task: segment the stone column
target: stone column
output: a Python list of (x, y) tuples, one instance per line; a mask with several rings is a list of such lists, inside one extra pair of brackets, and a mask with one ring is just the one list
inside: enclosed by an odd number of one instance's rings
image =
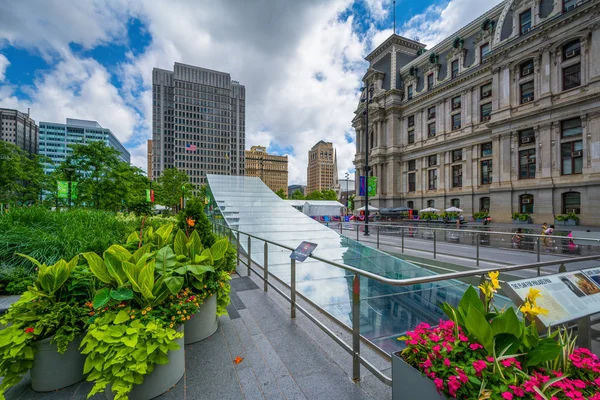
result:
[(511, 166), (510, 162), (511, 156), (511, 133), (506, 133), (499, 136), (500, 140), (500, 152), (499, 163), (500, 183), (510, 183), (511, 179)]
[(536, 151), (536, 159), (537, 167), (536, 178), (551, 178), (552, 174), (552, 137), (551, 124), (547, 123), (534, 128), (536, 139), (537, 150)]
[(472, 125), (473, 104), (472, 93), (470, 88), (462, 92), (462, 100), (465, 104), (462, 106), (461, 115), (462, 121), (461, 126), (463, 127), (467, 126)]
[(595, 79), (600, 78), (600, 30), (598, 26), (594, 26), (590, 33), (592, 37), (590, 49), (589, 53), (590, 55), (590, 64), (589, 62), (590, 70), (589, 75), (590, 79)]
[(544, 96), (550, 92), (550, 80), (551, 60), (549, 51), (544, 50), (541, 55), (540, 67), (539, 76), (540, 97)]

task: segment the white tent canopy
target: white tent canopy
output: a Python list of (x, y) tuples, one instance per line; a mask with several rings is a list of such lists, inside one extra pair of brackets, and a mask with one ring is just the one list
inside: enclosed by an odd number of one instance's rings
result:
[(427, 212), (439, 212), (440, 210), (430, 207), (423, 209), (419, 211), (420, 213)]
[(295, 200), (284, 200), (289, 204), (300, 211), (309, 216), (339, 216), (343, 215), (343, 210), (345, 207), (344, 205), (336, 201), (328, 200)]
[[(369, 211), (379, 211), (379, 208), (369, 205)], [(365, 210), (365, 206), (359, 208), (355, 211), (363, 211)]]
[(463, 210), (459, 208), (453, 206), (451, 207), (446, 209), (445, 211), (448, 212), (463, 212)]

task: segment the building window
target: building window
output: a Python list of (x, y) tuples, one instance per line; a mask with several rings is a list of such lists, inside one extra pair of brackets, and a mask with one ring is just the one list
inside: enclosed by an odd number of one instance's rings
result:
[(428, 164), (430, 167), (433, 166), (437, 165), (437, 155), (432, 155), (428, 157)]
[(452, 99), (452, 110), (460, 109), (461, 107), (461, 96), (457, 96), (453, 98)]
[(454, 188), (458, 188), (462, 187), (462, 165), (457, 165), (452, 167), (452, 187)]
[(435, 122), (433, 122), (428, 124), (428, 137), (435, 137), (436, 133), (436, 126)]
[(427, 206), (431, 208), (435, 207), (435, 200), (428, 200), (427, 202)]
[(450, 203), (452, 207), (460, 208), (460, 199), (456, 198), (453, 199), (452, 198)]
[(527, 214), (533, 214), (534, 212), (534, 196), (529, 194), (525, 194), (520, 196), (520, 213)]
[(415, 123), (414, 120), (414, 115), (412, 115), (408, 117), (407, 120), (408, 127), (413, 127)]
[(408, 201), (407, 204), (407, 208), (411, 209), (412, 211), (414, 208), (414, 201)]
[(492, 183), (492, 160), (484, 160), (486, 161), (481, 161), (481, 184), (483, 185), (487, 185)]
[(577, 39), (568, 43), (562, 47), (563, 60), (569, 59), (577, 56), (580, 55), (581, 48), (580, 47), (580, 41), (581, 40)]
[(481, 108), (481, 121), (484, 122), (489, 121), (491, 117), (492, 107), (492, 103), (490, 102), (491, 103), (482, 104), (480, 108)]
[(562, 212), (565, 214), (573, 213), (578, 214), (580, 213), (581, 205), (581, 197), (579, 192), (567, 192), (562, 195)]
[(409, 173), (408, 176), (408, 192), (415, 192), (416, 190), (416, 174), (414, 173)]
[(567, 12), (576, 7), (577, 0), (564, 0), (563, 3), (563, 12)]
[(530, 102), (534, 100), (534, 83), (533, 81), (529, 81), (520, 85), (521, 97), (521, 104), (524, 104)]
[(414, 129), (408, 131), (408, 136), (407, 138), (408, 144), (413, 144), (415, 141)]
[(433, 73), (431, 73), (427, 75), (427, 90), (432, 90), (434, 85), (434, 77)]
[(529, 32), (531, 28), (531, 9), (528, 9), (528, 10), (520, 14), (520, 31), (521, 35), (525, 34)]
[(408, 161), (408, 171), (415, 171), (416, 169), (416, 160), (412, 160)]
[(581, 86), (581, 67), (580, 63), (578, 63), (573, 65), (563, 68), (562, 72), (563, 86), (563, 90), (567, 90)]
[(489, 212), (490, 206), (490, 198), (488, 197), (482, 197), (480, 200), (480, 211), (484, 211)]
[(462, 160), (462, 149), (457, 149), (459, 150), (453, 150), (452, 153), (452, 158), (453, 162), (460, 161)]
[(490, 50), (490, 46), (489, 43), (486, 43), (480, 46), (480, 60), (481, 64), (483, 62), (483, 58), (488, 54)]
[(579, 117), (568, 120), (561, 121), (561, 137), (563, 138), (582, 135), (581, 119)]
[(488, 84), (481, 86), (480, 91), (480, 97), (481, 99), (485, 99), (491, 97), (492, 95), (492, 83), (488, 83)]
[(534, 70), (534, 65), (533, 60), (530, 60), (526, 61), (520, 65), (520, 77), (522, 78), (527, 76), (533, 74)]
[(582, 173), (583, 161), (583, 142), (580, 140), (561, 144), (562, 172), (563, 175), (580, 174)]
[(436, 107), (434, 106), (429, 108), (428, 109), (428, 119), (432, 119), (436, 117)]
[(413, 86), (411, 85), (409, 85), (407, 89), (407, 94), (408, 100), (412, 99), (413, 97)]
[(530, 149), (526, 150), (519, 151), (519, 179), (531, 179), (535, 178), (536, 162), (536, 153), (535, 149)]
[(458, 60), (454, 60), (451, 64), (451, 78), (453, 79), (457, 77), (459, 73), (459, 62)]
[(519, 144), (522, 145), (526, 145), (535, 143), (535, 135), (534, 130), (531, 128), (519, 132)]
[(455, 130), (460, 129), (461, 127), (461, 114), (459, 113), (452, 115), (452, 129)]
[(436, 190), (437, 188), (437, 169), (432, 169), (428, 171), (428, 184), (429, 190)]

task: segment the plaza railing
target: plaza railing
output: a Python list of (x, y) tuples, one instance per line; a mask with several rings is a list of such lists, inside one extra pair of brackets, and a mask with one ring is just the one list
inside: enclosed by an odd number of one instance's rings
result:
[[(361, 354), (361, 340), (369, 343), (368, 339), (360, 334), (360, 296), (361, 290), (360, 277), (374, 280), (380, 283), (399, 287), (466, 278), (476, 276), (483, 276), (489, 272), (495, 271), (504, 272), (520, 270), (533, 269), (561, 264), (566, 264), (600, 259), (600, 255), (570, 258), (560, 261), (553, 261), (516, 265), (501, 266), (404, 279), (392, 279), (311, 254), (310, 258), (344, 270), (352, 274), (352, 326), (348, 327), (352, 337), (352, 345), (348, 344), (297, 301), (299, 295), (296, 289), (296, 260), (290, 257), (290, 284), (288, 285), (269, 272), (269, 247), (273, 246), (293, 252), (295, 248), (230, 227), (224, 223), (222, 219), (213, 219), (213, 231), (217, 234), (228, 237), (230, 241), (236, 245), (238, 264), (246, 265), (248, 277), (254, 272), (264, 283), (263, 290), (267, 293), (269, 286), (290, 303), (290, 318), (296, 318), (296, 309), (303, 314), (333, 340), (352, 356), (353, 368), (352, 380), (359, 382), (361, 375), (360, 366), (363, 366), (386, 385), (391, 386), (393, 380), (375, 366)], [(258, 264), (253, 265), (252, 252), (252, 239), (263, 242), (263, 262), (262, 272), (257, 270)], [(577, 324), (580, 341), (591, 341), (590, 332), (590, 316), (578, 319)], [(244, 255), (241, 246), (241, 236), (247, 236), (247, 248)], [(272, 282), (276, 282), (290, 290), (288, 294), (277, 286)], [(392, 359), (388, 353), (386, 359)], [(321, 309), (324, 313), (329, 315), (326, 311)]]

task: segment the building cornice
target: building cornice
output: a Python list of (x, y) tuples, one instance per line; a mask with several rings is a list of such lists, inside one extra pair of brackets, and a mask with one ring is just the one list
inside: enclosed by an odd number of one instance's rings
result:
[(426, 45), (414, 40), (412, 40), (396, 34), (393, 34), (364, 58), (371, 63), (379, 55), (388, 52), (389, 47), (396, 45), (405, 47), (417, 51), (422, 48), (426, 48)]

